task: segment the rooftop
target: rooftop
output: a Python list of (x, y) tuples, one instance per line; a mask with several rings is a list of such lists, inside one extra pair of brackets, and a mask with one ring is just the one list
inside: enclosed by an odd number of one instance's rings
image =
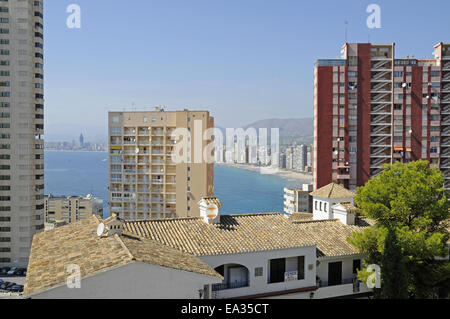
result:
[(360, 226), (347, 226), (337, 220), (319, 221), (312, 221), (312, 214), (297, 213), (289, 217), (279, 213), (269, 213), (265, 214), (236, 215), (222, 216), (220, 224), (208, 224), (199, 218), (138, 221), (126, 221), (125, 228), (129, 233), (133, 233), (159, 242), (187, 253), (198, 256), (234, 254), (313, 246), (318, 246), (318, 256), (333, 256), (358, 254), (357, 250), (347, 242), (347, 237), (356, 231), (360, 231), (369, 224), (365, 223)]
[(221, 216), (219, 224), (207, 224), (200, 218), (171, 219), (139, 221), (129, 221), (124, 225), (127, 232), (151, 239), (190, 254), (198, 256), (213, 255), (220, 255), (252, 252), (314, 246), (314, 242), (307, 237), (296, 234), (296, 229), (290, 220), (280, 213), (267, 213), (263, 214), (234, 215)]
[(346, 189), (346, 188), (339, 184), (333, 183), (330, 184), (325, 186), (309, 194), (311, 195), (311, 196), (324, 198), (335, 199), (352, 198), (356, 195), (354, 193)]
[(67, 267), (72, 264), (79, 265), (82, 278), (112, 269), (135, 261), (222, 278), (219, 274), (198, 258), (154, 241), (131, 234), (125, 233), (121, 236), (116, 235), (104, 238), (97, 237), (97, 227), (101, 221), (99, 217), (93, 215), (91, 218), (35, 235), (33, 240), (25, 287), (24, 294), (29, 295), (58, 286), (65, 284), (67, 277)]

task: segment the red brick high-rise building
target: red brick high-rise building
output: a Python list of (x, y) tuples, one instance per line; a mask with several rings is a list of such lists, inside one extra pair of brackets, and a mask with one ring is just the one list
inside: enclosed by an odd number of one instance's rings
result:
[(450, 44), (439, 43), (434, 48), (434, 59), (417, 59), (413, 57), (395, 59), (395, 44), (347, 43), (342, 47), (342, 59), (319, 59), (315, 67), (314, 95), (314, 189), (322, 187), (334, 181), (352, 190), (363, 185), (372, 177), (380, 173), (384, 163), (408, 162), (420, 159), (428, 160), (433, 167), (438, 167), (446, 177), (445, 187), (450, 190)]

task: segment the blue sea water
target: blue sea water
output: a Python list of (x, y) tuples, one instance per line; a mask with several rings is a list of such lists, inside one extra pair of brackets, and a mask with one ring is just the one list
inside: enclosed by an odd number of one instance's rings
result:
[[(269, 212), (281, 212), (283, 207), (283, 188), (287, 186), (296, 186), (303, 181), (287, 179), (271, 175), (264, 175), (254, 172), (226, 166), (215, 166), (215, 195), (223, 202), (222, 214), (239, 214)], [(108, 196), (108, 154), (92, 152), (45, 152), (45, 193), (57, 196), (84, 195), (91, 194), (104, 200), (104, 215), (108, 217), (108, 206), (107, 202)]]

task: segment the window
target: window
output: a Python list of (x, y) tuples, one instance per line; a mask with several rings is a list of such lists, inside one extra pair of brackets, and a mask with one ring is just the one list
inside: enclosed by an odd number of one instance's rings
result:
[(353, 260), (353, 274), (357, 274), (357, 271), (360, 270), (361, 270), (361, 260), (359, 259), (357, 260)]
[(358, 57), (356, 56), (349, 56), (348, 59), (348, 65), (351, 66), (358, 66)]
[(299, 258), (298, 256), (298, 280), (304, 280), (305, 278), (305, 258), (304, 256), (300, 256)]
[(285, 276), (286, 262), (285, 258), (281, 258), (283, 259), (276, 259), (270, 260), (270, 274), (269, 283), (275, 283), (284, 282), (285, 278), (283, 277)]

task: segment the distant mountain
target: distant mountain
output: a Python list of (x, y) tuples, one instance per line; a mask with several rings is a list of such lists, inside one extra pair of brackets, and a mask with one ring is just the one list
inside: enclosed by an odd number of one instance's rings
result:
[(251, 124), (245, 128), (254, 127), (255, 129), (264, 128), (280, 128), (280, 141), (282, 145), (285, 145), (294, 143), (311, 145), (313, 142), (313, 118), (306, 118), (302, 119), (271, 119), (261, 120)]
[[(282, 145), (286, 145), (295, 142), (298, 144), (303, 144), (312, 145), (313, 141), (313, 118), (305, 118), (301, 119), (267, 119), (258, 121), (248, 125), (243, 129), (253, 128), (257, 129), (263, 128), (267, 128), (270, 137), (270, 129), (275, 128), (280, 128), (280, 141)], [(221, 127), (216, 127), (218, 128), (225, 132), (225, 129)]]

